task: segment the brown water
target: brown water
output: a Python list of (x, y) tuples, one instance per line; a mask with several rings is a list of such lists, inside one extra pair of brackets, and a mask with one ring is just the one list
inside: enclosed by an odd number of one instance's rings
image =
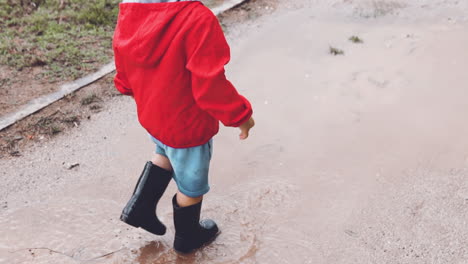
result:
[[(430, 18), (408, 20), (404, 15), (371, 20), (335, 13), (320, 15), (323, 10), (336, 10), (324, 4), (296, 11), (282, 11), (269, 18), (231, 30), (233, 58), (227, 73), (243, 94), (250, 98), (254, 106), (257, 125), (246, 142), (238, 142), (237, 130), (224, 128), (216, 138), (210, 182), (212, 190), (205, 198), (202, 216), (216, 219), (222, 231), (214, 243), (190, 255), (181, 256), (172, 251), (173, 229), (170, 199), (176, 188), (172, 184), (158, 207), (158, 214), (168, 227), (167, 235), (158, 237), (120, 223), (118, 217), (152, 148), (145, 134), (135, 121), (133, 103), (127, 98), (117, 98), (110, 107), (87, 126), (46, 145), (33, 148), (30, 154), (19, 160), (0, 161), (2, 171), (2, 201), (7, 202), (0, 212), (0, 263), (347, 263), (468, 263), (466, 220), (468, 216), (468, 126), (465, 121), (468, 110), (468, 53), (463, 52), (468, 42), (468, 23), (450, 21), (439, 14)], [(346, 51), (344, 56), (332, 56), (327, 53), (330, 44)], [(353, 44), (346, 39), (355, 33), (365, 40), (363, 44)], [(62, 162), (79, 162), (80, 166), (72, 170), (64, 169)], [(448, 9), (455, 4), (444, 2)]]

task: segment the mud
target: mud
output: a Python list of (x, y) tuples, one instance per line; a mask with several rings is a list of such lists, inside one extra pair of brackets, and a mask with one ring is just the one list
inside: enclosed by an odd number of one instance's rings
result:
[(92, 119), (94, 114), (101, 111), (106, 111), (107, 101), (111, 98), (122, 95), (113, 87), (113, 75), (108, 75), (102, 79), (51, 104), (45, 108), (33, 114), (22, 119), (4, 130), (0, 131), (0, 159), (4, 159), (19, 157), (28, 152), (29, 148), (32, 144), (38, 144), (43, 145), (50, 140), (54, 140), (56, 136), (69, 130), (85, 124), (88, 120)]
[(0, 66), (0, 116), (4, 116), (15, 111), (32, 99), (55, 91), (61, 84), (57, 82), (52, 84), (45, 80), (42, 80), (37, 77), (43, 70), (39, 67), (25, 69), (24, 71), (20, 72), (5, 66)]
[[(216, 138), (210, 181), (212, 189), (205, 198), (203, 216), (215, 219), (223, 232), (214, 243), (188, 256), (177, 255), (171, 247), (174, 232), (170, 199), (176, 188), (172, 183), (158, 208), (158, 213), (168, 227), (167, 235), (158, 237), (119, 222), (118, 217), (146, 160), (150, 157), (152, 146), (145, 133), (136, 122), (134, 103), (127, 97), (115, 97), (110, 107), (88, 123), (42, 146), (36, 145), (20, 159), (0, 160), (2, 180), (0, 184), (0, 262), (9, 263), (361, 263), (461, 264), (468, 262), (468, 232), (465, 224), (468, 214), (468, 125), (464, 122), (468, 106), (468, 76), (464, 73), (468, 63), (468, 54), (464, 50), (468, 42), (467, 5), (457, 1), (428, 1), (424, 7), (419, 4), (391, 5), (392, 12), (380, 12), (378, 16), (360, 16), (364, 13), (375, 13), (375, 1), (307, 1), (283, 3), (274, 14), (230, 29), (233, 58), (227, 73), (241, 92), (252, 100), (257, 125), (248, 140), (240, 143), (235, 129), (223, 128)], [(328, 52), (330, 46), (342, 49), (345, 55), (333, 56)], [(365, 41), (357, 45), (347, 39), (354, 34)], [(80, 163), (70, 170), (67, 163)]]

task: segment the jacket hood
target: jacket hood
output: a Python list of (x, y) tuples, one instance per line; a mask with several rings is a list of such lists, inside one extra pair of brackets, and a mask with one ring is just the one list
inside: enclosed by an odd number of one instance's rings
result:
[(161, 59), (172, 42), (176, 38), (180, 38), (185, 31), (187, 18), (191, 12), (197, 5), (201, 5), (200, 1), (186, 1), (168, 2), (169, 0), (129, 0), (122, 2), (119, 6), (119, 14), (113, 43), (114, 51), (127, 55), (126, 58), (133, 58), (131, 63), (141, 66), (149, 66), (157, 64)]

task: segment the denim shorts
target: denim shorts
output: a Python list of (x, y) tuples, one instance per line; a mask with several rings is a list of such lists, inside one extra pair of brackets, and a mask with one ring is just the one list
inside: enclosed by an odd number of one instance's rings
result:
[(150, 135), (151, 140), (156, 144), (156, 149), (155, 153), (162, 155), (168, 158), (172, 166), (174, 172), (173, 177), (177, 185), (180, 192), (190, 197), (197, 197), (206, 194), (210, 189), (208, 182), (209, 167), (212, 154), (212, 149), (213, 139), (203, 145), (187, 148), (173, 148), (168, 146), (151, 136)]

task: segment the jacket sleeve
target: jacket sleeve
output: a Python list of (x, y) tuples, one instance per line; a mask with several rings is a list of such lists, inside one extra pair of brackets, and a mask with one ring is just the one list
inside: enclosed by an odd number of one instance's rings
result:
[(190, 29), (186, 41), (187, 62), (186, 67), (191, 73), (192, 89), (194, 98), (199, 107), (221, 122), (226, 126), (238, 127), (249, 119), (252, 114), (252, 107), (248, 100), (239, 94), (233, 85), (226, 79), (225, 74), (224, 65), (228, 63), (230, 59), (230, 50), (220, 25), (216, 17), (209, 11), (208, 11), (198, 19)]
[(114, 47), (114, 54), (116, 70), (116, 74), (114, 78), (114, 83), (117, 90), (121, 93), (125, 95), (133, 95), (133, 92), (128, 82), (128, 79), (126, 78), (126, 74), (123, 67), (120, 62), (122, 58), (121, 59), (120, 55), (116, 49)]

